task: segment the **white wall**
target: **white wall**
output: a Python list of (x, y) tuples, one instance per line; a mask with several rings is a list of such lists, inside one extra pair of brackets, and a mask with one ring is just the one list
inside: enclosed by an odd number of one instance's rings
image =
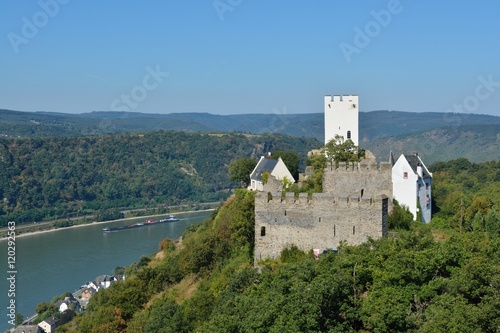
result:
[(328, 95), (324, 97), (325, 133), (325, 144), (333, 138), (334, 138), (336, 134), (340, 135), (347, 139), (347, 132), (351, 130), (351, 139), (357, 147), (359, 144), (359, 105), (358, 96), (356, 95), (338, 96), (340, 95), (332, 96)]
[(278, 162), (273, 170), (271, 174), (272, 175), (278, 180), (282, 180), (286, 177), (289, 181), (294, 182), (295, 182), (295, 180), (290, 172), (287, 168), (280, 156)]
[[(418, 177), (413, 171), (411, 167), (405, 157), (401, 155), (395, 164), (392, 169), (393, 193), (393, 198), (397, 200), (401, 206), (403, 205), (407, 206), (414, 217), (415, 220), (417, 216), (417, 183)], [(407, 172), (408, 177), (404, 180), (404, 173)]]

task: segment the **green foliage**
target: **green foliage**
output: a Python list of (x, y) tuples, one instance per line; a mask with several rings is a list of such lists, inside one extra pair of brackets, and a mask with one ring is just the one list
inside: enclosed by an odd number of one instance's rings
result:
[(264, 185), (267, 184), (269, 177), (270, 173), (266, 171), (267, 172), (263, 172), (262, 175), (262, 182)]
[(151, 260), (152, 259), (146, 256), (142, 256), (139, 261), (137, 265), (138, 269), (139, 268), (149, 265), (148, 264)]
[(124, 275), (125, 273), (125, 268), (121, 266), (116, 266), (118, 267), (115, 267), (113, 274), (116, 275)]
[(20, 313), (16, 313), (15, 320), (15, 325), (17, 326), (22, 324), (24, 320), (24, 316)]
[(256, 159), (248, 158), (240, 158), (232, 161), (229, 167), (229, 178), (234, 181), (242, 182), (245, 186), (248, 186), (250, 182), (250, 175), (257, 163)]
[(295, 263), (299, 262), (305, 258), (306, 258), (306, 254), (302, 251), (295, 245), (291, 245), (283, 249), (280, 254), (280, 260), (284, 263)]
[[(253, 150), (257, 155), (269, 150), (293, 150), (304, 157), (308, 150), (317, 147), (319, 143), (315, 140), (277, 135), (263, 135), (247, 136), (235, 133), (214, 135), (196, 133), (170, 132), (159, 131), (140, 134), (122, 134), (98, 136), (19, 139), (0, 138), (0, 226), (13, 220), (18, 223), (57, 219), (93, 214), (96, 220), (108, 220), (122, 217), (120, 211), (129, 208), (155, 208), (191, 202), (211, 202), (227, 199), (228, 190), (237, 184), (229, 178), (228, 171), (231, 162), (247, 156)], [(255, 166), (255, 160), (247, 159), (247, 169), (240, 175), (246, 177), (250, 175), (249, 166)], [(60, 225), (69, 223), (65, 221)]]
[(159, 245), (159, 250), (163, 251), (170, 252), (174, 251), (176, 247), (175, 244), (175, 243), (172, 239), (166, 238), (162, 240)]
[(364, 151), (354, 144), (352, 140), (348, 139), (344, 141), (344, 137), (339, 135), (335, 135), (335, 137), (328, 142), (325, 147), (327, 156), (333, 168), (334, 162), (337, 166), (339, 162), (357, 162), (361, 160), (364, 156)]
[[(280, 259), (257, 270), (252, 267), (254, 227), (254, 194), (244, 190), (238, 190), (213, 217), (195, 230), (185, 234), (181, 245), (174, 251), (165, 253), (165, 258), (138, 269), (127, 281), (117, 283), (92, 298), (87, 312), (77, 319), (77, 332), (129, 331), (134, 332), (463, 332), (495, 332), (500, 324), (500, 238), (485, 230), (498, 226), (498, 213), (490, 208), (485, 218), (473, 222), (482, 226), (463, 234), (450, 231), (437, 242), (435, 232), (428, 225), (410, 224), (410, 230), (400, 230), (397, 237), (388, 237), (369, 241), (358, 246), (340, 245), (337, 253), (320, 254), (318, 260), (291, 245), (282, 251)], [(185, 288), (186, 281), (193, 281), (195, 289)], [(482, 216), (481, 205), (477, 204), (476, 216)], [(399, 216), (406, 217), (408, 212), (400, 207)]]
[(409, 230), (412, 222), (413, 222), (413, 214), (409, 211), (408, 207), (400, 206), (398, 202), (394, 198), (393, 202), (394, 206), (392, 211), (388, 216), (388, 223), (390, 229), (394, 229)]
[[(436, 163), (431, 165), (429, 170), (433, 172), (433, 217), (431, 222), (433, 226), (441, 226), (459, 230), (461, 225), (463, 231), (482, 231), (487, 230), (494, 234), (498, 227), (492, 222), (496, 218), (491, 218), (496, 212), (500, 211), (500, 182), (495, 176), (500, 170), (500, 162), (496, 161), (480, 163), (471, 163), (466, 159), (462, 158), (453, 161)], [(491, 213), (489, 223), (486, 218)]]
[(98, 211), (94, 218), (96, 222), (97, 221), (106, 221), (119, 219), (124, 218), (124, 214), (118, 210), (116, 209), (108, 209), (104, 210)]
[(183, 321), (182, 314), (179, 310), (180, 306), (173, 300), (163, 298), (155, 302), (151, 308), (148, 320), (145, 326), (144, 333), (177, 333), (186, 332), (185, 328), (186, 326)]
[(302, 192), (315, 193), (321, 193), (322, 191), (323, 172), (327, 165), (327, 160), (323, 150), (319, 154), (310, 156), (307, 161), (307, 165), (312, 167), (312, 175), (310, 175), (303, 181), (302, 188), (298, 189)]

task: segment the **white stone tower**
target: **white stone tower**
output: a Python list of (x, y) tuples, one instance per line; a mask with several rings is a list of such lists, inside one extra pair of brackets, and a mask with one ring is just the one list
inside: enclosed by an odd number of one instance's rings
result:
[(359, 112), (358, 95), (350, 95), (346, 96), (338, 95), (333, 96), (327, 95), (324, 99), (324, 106), (325, 138), (325, 144), (337, 135), (337, 134), (344, 137), (344, 139), (351, 139), (357, 147), (359, 144)]

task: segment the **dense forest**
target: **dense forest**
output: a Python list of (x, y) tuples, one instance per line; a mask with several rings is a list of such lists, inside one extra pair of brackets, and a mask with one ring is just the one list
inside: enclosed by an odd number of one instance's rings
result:
[(156, 207), (187, 202), (206, 202), (226, 199), (230, 189), (239, 185), (228, 178), (228, 169), (232, 160), (243, 157), (251, 157), (256, 159), (270, 151), (283, 150), (292, 150), (298, 153), (304, 162), (307, 151), (319, 147), (320, 143), (313, 139), (276, 135), (208, 134), (157, 131), (140, 134), (128, 133), (99, 136), (14, 139), (0, 139), (0, 224), (5, 225), (10, 219), (20, 223), (65, 217), (78, 216), (104, 210), (143, 207)]
[[(260, 270), (253, 268), (254, 212), (254, 194), (240, 189), (202, 225), (188, 227), (180, 243), (166, 239), (159, 244), (160, 255), (144, 258), (126, 269), (127, 280), (115, 284), (93, 297), (87, 310), (56, 331), (65, 333), (144, 332), (158, 333), (169, 332), (497, 332), (500, 325), (500, 219), (498, 212), (500, 195), (499, 162), (476, 164), (461, 159), (433, 165), (437, 223), (429, 225), (413, 222), (407, 231), (400, 230), (395, 236), (369, 241), (359, 246), (340, 245), (337, 253), (322, 254), (316, 261), (312, 253), (305, 253), (292, 246), (282, 251), (280, 259), (259, 262)], [(463, 223), (462, 229), (455, 221), (457, 212), (461, 212)], [(460, 204), (457, 208), (457, 194)]]

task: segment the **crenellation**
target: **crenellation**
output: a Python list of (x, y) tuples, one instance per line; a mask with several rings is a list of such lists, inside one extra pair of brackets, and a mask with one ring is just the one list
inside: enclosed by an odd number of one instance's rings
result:
[[(256, 193), (255, 206), (255, 223), (256, 227), (255, 260), (259, 260), (263, 258), (274, 258), (278, 256), (283, 248), (291, 244), (295, 244), (300, 248), (307, 251), (314, 248), (322, 250), (338, 246), (343, 239), (350, 244), (359, 244), (366, 241), (368, 237), (375, 238), (381, 237), (387, 233), (383, 223), (384, 209), (387, 210), (386, 199), (381, 201), (383, 195), (372, 198), (345, 194), (337, 196), (331, 193), (313, 193), (310, 200), (305, 192), (297, 198), (285, 194), (285, 200), (259, 200), (260, 193)], [(266, 236), (261, 236), (262, 230), (265, 230)], [(277, 194), (274, 198), (281, 198), (281, 194)]]
[(392, 172), (392, 164), (389, 162), (380, 162), (379, 166), (379, 170), (382, 171), (388, 171)]

